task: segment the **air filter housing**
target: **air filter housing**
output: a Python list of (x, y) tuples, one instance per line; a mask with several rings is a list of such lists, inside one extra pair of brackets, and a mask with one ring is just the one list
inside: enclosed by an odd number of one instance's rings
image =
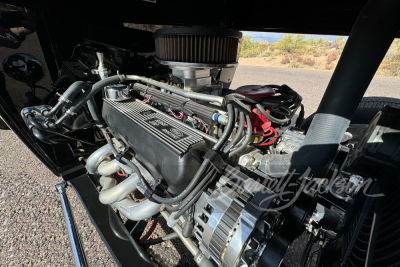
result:
[(242, 37), (242, 33), (232, 29), (224, 28), (193, 27), (191, 28), (166, 28), (158, 30), (154, 33), (154, 36), (156, 48), (156, 56), (159, 60), (164, 62), (168, 65), (171, 65), (166, 62), (198, 63), (200, 64), (221, 65), (233, 64), (237, 63), (239, 39)]

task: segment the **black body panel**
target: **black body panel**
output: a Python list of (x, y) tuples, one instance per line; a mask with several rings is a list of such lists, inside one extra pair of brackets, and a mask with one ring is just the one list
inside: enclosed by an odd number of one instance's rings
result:
[[(113, 222), (118, 222), (123, 229), (124, 227), (122, 223), (115, 213), (109, 211), (109, 206), (101, 204), (99, 200), (99, 194), (88, 175), (83, 175), (69, 181), (68, 184), (73, 187), (83, 204), (93, 224), (112, 255), (119, 266), (133, 266), (142, 267), (153, 266), (140, 256), (131, 242), (132, 239), (128, 239), (128, 234), (119, 237), (115, 235), (110, 225), (109, 216), (113, 216)], [(120, 235), (124, 235), (124, 233), (120, 233)]]
[[(67, 23), (74, 24), (79, 20), (98, 25), (119, 26), (124, 22), (140, 24), (179, 25), (185, 26), (192, 25), (217, 26), (234, 28), (238, 30), (280, 32), (293, 32), (319, 34), (348, 35), (357, 17), (367, 0), (349, 0), (327, 1), (307, 0), (303, 1), (291, 0), (274, 1), (270, 0), (235, 1), (214, 1), (210, 0), (202, 1), (166, 0), (141, 0), (110, 2), (87, 1), (83, 2), (75, 0), (69, 1), (52, 1), (44, 0), (32, 2), (27, 0), (23, 1), (8, 0), (9, 3), (17, 3), (22, 6), (37, 8), (46, 12), (46, 16)], [(54, 17), (55, 13), (58, 18)]]

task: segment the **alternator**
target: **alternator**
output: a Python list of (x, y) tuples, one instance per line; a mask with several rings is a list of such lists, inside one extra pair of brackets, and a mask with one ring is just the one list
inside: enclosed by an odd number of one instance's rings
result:
[(256, 205), (251, 202), (252, 195), (242, 190), (238, 190), (243, 192), (239, 192), (229, 185), (224, 185), (211, 192), (204, 192), (200, 198), (196, 205), (195, 220), (195, 230), (194, 234), (199, 241), (201, 250), (207, 258), (211, 258), (220, 266), (232, 267), (237, 266), (246, 261), (242, 256), (247, 249), (251, 249), (249, 245), (253, 237), (254, 231), (258, 228), (264, 230), (263, 220), (262, 219), (265, 212)]

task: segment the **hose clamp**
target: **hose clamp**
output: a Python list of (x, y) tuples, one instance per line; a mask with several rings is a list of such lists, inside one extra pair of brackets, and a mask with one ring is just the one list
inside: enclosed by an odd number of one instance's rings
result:
[(72, 109), (70, 109), (66, 111), (66, 115), (67, 114), (72, 116), (77, 114), (76, 113), (72, 111), (70, 110)]
[(126, 76), (122, 74), (118, 74), (119, 78), (120, 78), (120, 82), (122, 82), (126, 81)]
[(60, 95), (59, 100), (59, 101), (67, 103), (72, 103), (72, 101), (67, 98), (64, 97), (64, 95)]

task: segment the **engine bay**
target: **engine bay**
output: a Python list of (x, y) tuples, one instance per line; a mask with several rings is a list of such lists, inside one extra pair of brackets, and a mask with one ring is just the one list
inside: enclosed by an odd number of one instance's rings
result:
[(63, 62), (62, 72), (43, 105), (27, 107), (22, 110), (21, 115), (26, 125), (37, 139), (48, 144), (67, 144), (74, 148), (94, 184), (98, 186), (100, 203), (112, 206), (126, 220), (138, 222), (162, 216), (174, 233), (160, 241), (179, 237), (192, 254), (198, 266), (279, 266), (290, 244), (303, 233), (308, 233), (310, 237), (300, 266), (305, 266), (312, 245), (317, 244), (320, 251), (318, 261), (323, 262), (341, 258), (345, 263), (350, 257), (355, 244), (346, 239), (353, 230), (351, 222), (365, 222), (354, 209), (366, 208), (359, 200), (368, 195), (379, 194), (379, 185), (364, 168), (365, 164), (375, 168), (380, 160), (378, 154), (387, 156), (387, 164), (394, 168), (400, 160), (397, 154), (398, 140), (391, 138), (383, 148), (377, 140), (385, 131), (397, 134), (400, 116), (399, 109), (387, 107), (381, 110), (362, 135), (361, 140), (357, 140), (347, 131), (351, 121), (344, 116), (338, 116), (325, 112), (317, 112), (309, 126), (305, 124), (305, 108), (300, 94), (286, 84), (248, 85), (229, 90), (237, 66), (242, 34), (236, 30), (219, 27), (166, 27), (153, 33), (155, 53), (130, 53), (88, 41), (74, 47), (71, 59)]

